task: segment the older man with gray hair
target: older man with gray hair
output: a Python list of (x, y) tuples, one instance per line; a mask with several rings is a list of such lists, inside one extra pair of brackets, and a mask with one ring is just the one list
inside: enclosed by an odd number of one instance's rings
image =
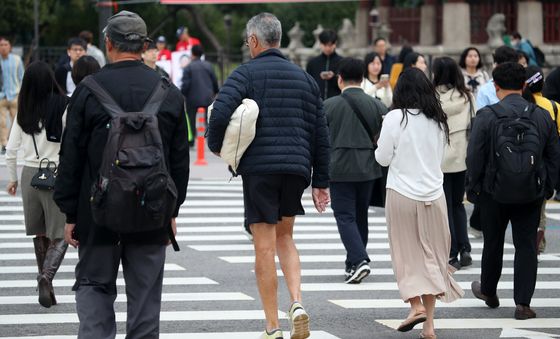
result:
[(291, 339), (309, 338), (309, 317), (301, 304), (301, 277), (299, 256), (293, 240), (293, 231), (295, 216), (304, 214), (300, 198), (311, 182), (313, 201), (318, 211), (323, 212), (329, 202), (328, 182), (329, 146), (328, 131), (317, 84), (311, 76), (285, 58), (279, 50), (281, 35), (281, 22), (271, 13), (261, 13), (250, 19), (246, 28), (247, 35), (246, 42), (253, 60), (238, 67), (227, 80), (216, 99), (209, 124), (208, 135), (208, 147), (218, 155), (222, 147), (225, 131), (232, 114), (245, 97), (256, 101), (260, 109), (254, 140), (242, 157), (237, 172), (242, 175), (244, 196), (245, 214), (254, 238), (256, 279), (266, 318), (266, 330), (261, 338), (270, 339), (284, 338), (278, 320), (277, 281), (275, 254), (278, 256), (291, 299), (291, 305), (288, 312), (291, 328)]

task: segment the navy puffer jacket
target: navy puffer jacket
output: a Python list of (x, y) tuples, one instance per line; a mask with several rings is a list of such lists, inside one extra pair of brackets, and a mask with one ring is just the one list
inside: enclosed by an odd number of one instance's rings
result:
[(208, 132), (208, 146), (214, 152), (219, 152), (222, 146), (225, 130), (234, 111), (246, 97), (256, 101), (260, 110), (257, 122), (255, 139), (243, 155), (237, 172), (242, 175), (285, 174), (301, 175), (311, 182), (313, 187), (322, 188), (328, 187), (329, 145), (328, 130), (317, 83), (306, 72), (286, 59), (278, 49), (270, 49), (263, 52), (249, 62), (238, 67), (227, 80), (217, 96), (209, 123)]

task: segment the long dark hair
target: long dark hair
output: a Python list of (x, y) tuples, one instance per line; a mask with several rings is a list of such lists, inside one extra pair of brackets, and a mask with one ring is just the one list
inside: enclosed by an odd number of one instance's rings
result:
[(416, 52), (409, 52), (405, 57), (403, 63), (403, 70), (410, 68), (415, 65), (420, 57), (423, 57), (424, 59), (424, 55), (421, 54)]
[(447, 118), (443, 110), (437, 93), (434, 86), (423, 72), (419, 69), (413, 67), (409, 67), (403, 71), (400, 75), (395, 88), (393, 96), (393, 109), (402, 109), (403, 117), (401, 123), (405, 122), (405, 127), (408, 122), (408, 114), (412, 114), (408, 109), (419, 109), (421, 114), (423, 114), (429, 119), (436, 121), (441, 129), (443, 130), (446, 136), (446, 140), (449, 141), (449, 128), (447, 122)]
[(30, 134), (40, 133), (45, 119), (45, 115), (48, 110), (49, 103), (53, 100), (59, 102), (66, 101), (67, 99), (63, 92), (56, 82), (53, 71), (49, 65), (42, 61), (35, 61), (26, 68), (18, 98), (18, 107), (17, 122), (25, 133)]
[(433, 63), (433, 71), (434, 77), (433, 82), (435, 86), (445, 85), (459, 92), (462, 97), (472, 106), (473, 104), (471, 100), (470, 90), (466, 87), (464, 77), (460, 69), (455, 60), (449, 57), (441, 57), (435, 59)]
[(414, 52), (412, 47), (408, 45), (403, 45), (400, 52), (398, 56), (397, 62), (402, 63), (404, 63), (404, 61), (407, 55), (413, 52)]

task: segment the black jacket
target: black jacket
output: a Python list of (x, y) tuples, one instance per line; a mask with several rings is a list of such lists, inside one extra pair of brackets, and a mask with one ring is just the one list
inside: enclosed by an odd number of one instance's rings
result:
[(69, 62), (68, 62), (58, 66), (55, 70), (55, 80), (66, 95), (68, 92), (66, 85), (67, 78), (68, 74), (68, 72), (71, 72), (71, 67)]
[(315, 80), (319, 86), (321, 98), (324, 100), (326, 99), (340, 94), (341, 92), (338, 86), (336, 76), (335, 76), (329, 80), (322, 80), (319, 74), (324, 71), (331, 71), (337, 74), (338, 64), (342, 58), (342, 57), (335, 52), (329, 56), (326, 56), (323, 52), (318, 56), (313, 58), (308, 62), (306, 70)]
[[(116, 234), (103, 227), (96, 225), (92, 219), (89, 199), (92, 184), (97, 176), (101, 164), (102, 156), (108, 133), (107, 124), (111, 119), (88, 88), (80, 84), (72, 96), (68, 110), (66, 125), (61, 147), (60, 160), (54, 194), (54, 200), (65, 215), (68, 223), (76, 223), (76, 237), (81, 243), (96, 244), (115, 244), (119, 239), (125, 242), (167, 243), (168, 229), (163, 229), (150, 232), (132, 234), (125, 236)], [(184, 100), (180, 92), (175, 86), (171, 86), (158, 114), (158, 122), (169, 172), (177, 187), (178, 195), (174, 216), (177, 216), (179, 209), (185, 198), (189, 174), (189, 149), (187, 143), (187, 127), (184, 109)], [(141, 110), (161, 77), (157, 72), (138, 61), (123, 61), (107, 65), (93, 76), (112, 96), (124, 111), (133, 112)]]
[(560, 103), (560, 67), (557, 67), (547, 76), (544, 87), (543, 92), (543, 96), (547, 98), (555, 101)]
[(187, 101), (187, 105), (190, 107), (207, 107), (211, 104), (214, 97), (219, 90), (216, 76), (211, 66), (208, 62), (197, 59), (194, 59), (183, 71), (181, 90)]
[(232, 114), (245, 97), (255, 100), (259, 108), (255, 138), (241, 159), (237, 172), (242, 175), (283, 174), (291, 174), (303, 176), (307, 181), (311, 181), (311, 172), (313, 168), (312, 187), (323, 188), (328, 187), (329, 142), (327, 125), (317, 85), (310, 75), (289, 61), (276, 49), (268, 49), (247, 63), (237, 68), (227, 80), (216, 98), (208, 128), (208, 147), (214, 152), (220, 152), (225, 132)]
[[(495, 113), (487, 106), (478, 111), (473, 126), (468, 145), (466, 162), (467, 166), (467, 196), (471, 202), (476, 202), (478, 194), (481, 192), (491, 193), (488, 182), (484, 180), (488, 164), (491, 156), (490, 151), (491, 130), (493, 123), (496, 119)], [(543, 148), (543, 153), (542, 158), (546, 169), (545, 198), (550, 197), (553, 193), (558, 176), (558, 172), (560, 167), (560, 152), (559, 137), (555, 124), (552, 120), (550, 115), (546, 110), (536, 107), (532, 114), (531, 118), (536, 124), (539, 131), (540, 143)], [(520, 115), (527, 106), (534, 104), (529, 103), (519, 95), (515, 94), (511, 94), (504, 98), (500, 103), (504, 106), (510, 108), (512, 114)]]
[(387, 114), (387, 108), (378, 100), (368, 95), (360, 88), (348, 88), (340, 95), (327, 99), (324, 103), (324, 107), (330, 132), (331, 156), (329, 175), (332, 182), (356, 182), (373, 180), (382, 176), (381, 167), (375, 160), (375, 148), (369, 135), (363, 125), (346, 100), (342, 95), (346, 96), (354, 102), (356, 106), (365, 117), (369, 129), (373, 131), (373, 135), (378, 135), (381, 129), (381, 116)]

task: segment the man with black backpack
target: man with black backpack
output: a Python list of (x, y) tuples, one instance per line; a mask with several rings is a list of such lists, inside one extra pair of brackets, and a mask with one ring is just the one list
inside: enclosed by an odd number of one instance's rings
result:
[(185, 197), (189, 173), (189, 153), (187, 141), (187, 125), (182, 94), (164, 78), (142, 63), (141, 54), (147, 46), (147, 31), (145, 22), (135, 13), (122, 11), (110, 18), (104, 31), (107, 54), (112, 62), (96, 74), (86, 78), (78, 85), (70, 103), (66, 127), (62, 145), (54, 198), (61, 210), (66, 216), (65, 239), (69, 244), (79, 249), (79, 260), (75, 270), (76, 280), (74, 285), (77, 313), (80, 321), (78, 338), (114, 338), (116, 333), (114, 302), (117, 296), (116, 278), (121, 261), (127, 296), (127, 338), (158, 338), (163, 274), (166, 248), (170, 238), (176, 248), (174, 236), (176, 230), (175, 218)]
[(500, 278), (503, 258), (504, 235), (509, 221), (511, 223), (515, 249), (514, 272), (514, 300), (516, 305), (515, 318), (521, 320), (537, 317), (530, 305), (535, 288), (537, 273), (537, 255), (536, 240), (540, 217), (540, 211), (543, 200), (552, 196), (560, 164), (560, 149), (556, 127), (548, 112), (525, 100), (521, 96), (525, 81), (525, 69), (517, 63), (507, 62), (496, 67), (493, 72), (494, 83), (499, 102), (485, 107), (478, 111), (473, 127), (467, 150), (467, 195), (470, 201), (480, 205), (484, 239), (484, 244), (481, 267), (481, 281), (472, 282), (472, 293), (492, 308), (498, 307), (497, 285)]

